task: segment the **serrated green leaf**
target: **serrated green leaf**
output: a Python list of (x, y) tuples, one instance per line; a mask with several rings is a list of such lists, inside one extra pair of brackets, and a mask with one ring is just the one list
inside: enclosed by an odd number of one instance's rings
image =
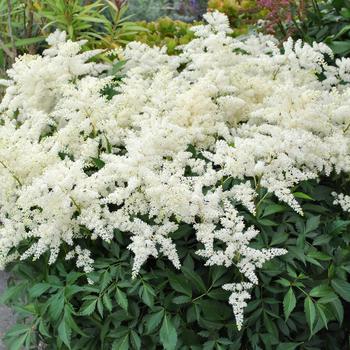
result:
[(320, 223), (320, 216), (312, 216), (306, 221), (305, 232), (305, 233), (309, 233), (315, 230), (319, 227)]
[(318, 313), (319, 314), (325, 328), (328, 329), (328, 321), (324, 311), (323, 308), (322, 304), (316, 303), (316, 309)]
[(267, 227), (271, 226), (270, 227), (274, 226), (278, 226), (278, 223), (275, 221), (269, 219), (265, 219), (266, 218), (262, 219), (258, 219), (258, 223), (263, 226), (269, 226)]
[(121, 308), (122, 307), (126, 312), (128, 308), (128, 300), (126, 295), (121, 289), (117, 287), (116, 290), (115, 297), (118, 304)]
[(0, 298), (0, 304), (4, 304), (10, 300), (17, 297), (20, 293), (24, 291), (26, 287), (24, 286), (27, 284), (23, 283), (19, 283), (15, 285), (7, 288), (1, 295)]
[(82, 316), (90, 316), (95, 310), (97, 302), (97, 299), (92, 299), (94, 300), (89, 300), (83, 303), (83, 304), (80, 310), (79, 309), (79, 314)]
[(333, 279), (331, 282), (331, 284), (336, 293), (341, 297), (348, 302), (350, 302), (350, 283), (349, 283), (346, 281), (339, 279)]
[(215, 283), (216, 282), (227, 272), (227, 269), (225, 267), (221, 266), (212, 266), (210, 269), (210, 273), (213, 286), (216, 286)]
[(111, 299), (107, 293), (106, 292), (103, 296), (102, 301), (103, 299), (103, 303), (106, 308), (109, 312), (111, 312), (113, 307)]
[(271, 241), (271, 245), (278, 245), (286, 241), (289, 237), (290, 236), (286, 233), (276, 233), (278, 234), (274, 234)]
[(278, 204), (273, 204), (269, 205), (265, 208), (261, 217), (264, 217), (278, 213), (280, 213), (286, 211), (286, 207)]
[(328, 254), (318, 251), (313, 250), (313, 251), (308, 252), (307, 256), (313, 259), (316, 259), (322, 261), (328, 261), (332, 259)]
[(188, 296), (183, 295), (175, 297), (172, 299), (173, 303), (178, 304), (184, 304), (190, 302), (191, 302), (192, 299)]
[(164, 310), (160, 310), (160, 311), (150, 315), (146, 322), (146, 328), (147, 334), (149, 334), (153, 332), (160, 324), (164, 316)]
[(188, 268), (185, 266), (184, 265), (181, 269), (185, 276), (185, 277), (191, 281), (198, 291), (202, 292), (206, 292), (206, 287), (201, 277), (193, 271)]
[(71, 271), (71, 272), (67, 274), (66, 279), (66, 283), (69, 284), (74, 284), (82, 275), (82, 273), (75, 271)]
[(25, 345), (28, 335), (27, 333), (22, 335), (18, 337), (17, 337), (12, 340), (8, 342), (8, 350), (19, 350), (23, 349), (24, 343)]
[(127, 334), (121, 338), (114, 341), (112, 345), (112, 350), (129, 350), (129, 334)]
[(180, 293), (184, 294), (190, 297), (192, 296), (192, 292), (190, 284), (187, 282), (184, 276), (178, 275), (172, 273), (168, 275), (169, 282), (171, 287), (176, 291)]
[(300, 342), (298, 343), (292, 342), (294, 343), (290, 342), (286, 342), (288, 343), (281, 343), (278, 345), (276, 350), (293, 350), (295, 349), (302, 344), (304, 343)]
[(62, 313), (63, 313), (65, 299), (64, 301), (64, 295), (63, 290), (60, 290), (59, 292), (54, 295), (48, 300), (49, 310), (49, 314), (53, 320), (58, 320)]
[(308, 295), (305, 299), (304, 304), (304, 310), (307, 322), (309, 326), (311, 335), (313, 332), (313, 328), (316, 316), (316, 312), (314, 304), (312, 300)]
[(13, 326), (7, 331), (7, 332), (5, 336), (8, 337), (16, 337), (29, 331), (31, 331), (31, 325), (27, 324), (17, 324)]
[(51, 336), (49, 332), (48, 327), (46, 325), (44, 320), (42, 319), (41, 318), (38, 329), (41, 335), (42, 335), (48, 338), (51, 338)]
[(38, 283), (33, 286), (33, 287), (29, 289), (29, 293), (32, 298), (36, 298), (40, 296), (45, 293), (49, 288), (50, 290), (51, 285), (47, 283)]
[(104, 311), (103, 305), (102, 298), (98, 298), (97, 303), (97, 309), (101, 317), (103, 318), (103, 309)]
[(329, 304), (332, 309), (334, 315), (338, 321), (340, 325), (342, 324), (344, 317), (344, 308), (342, 303), (339, 298), (335, 300), (334, 300)]
[(131, 344), (132, 342), (133, 347), (137, 350), (141, 349), (141, 339), (139, 335), (133, 330), (132, 330), (130, 334)]
[(294, 292), (292, 288), (289, 288), (289, 289), (285, 296), (283, 300), (283, 307), (285, 318), (287, 321), (291, 313), (294, 309), (296, 305), (296, 298)]
[(72, 316), (73, 312), (74, 311), (72, 306), (69, 304), (65, 306), (64, 319), (64, 320), (69, 328), (82, 336), (87, 337), (87, 336), (80, 328), (77, 324)]
[(208, 341), (203, 344), (203, 350), (213, 350), (215, 346), (215, 341), (211, 340)]
[(327, 285), (320, 285), (315, 287), (310, 291), (309, 295), (313, 297), (325, 297), (333, 293), (333, 290)]
[(291, 282), (286, 279), (282, 278), (281, 278), (276, 281), (276, 282), (285, 287), (290, 287), (291, 283)]
[(58, 334), (61, 341), (70, 349), (72, 347), (70, 346), (71, 330), (69, 326), (68, 326), (65, 320), (63, 318), (58, 327)]
[(333, 221), (328, 225), (327, 226), (327, 233), (331, 235), (337, 235), (343, 233), (350, 224), (350, 220), (342, 220), (338, 219)]
[(177, 341), (177, 333), (171, 319), (168, 314), (165, 314), (163, 320), (159, 335), (160, 337), (160, 341), (163, 346), (165, 350), (175, 350)]
[(155, 292), (154, 291), (152, 287), (148, 284), (144, 283), (142, 287), (140, 289), (139, 293), (142, 300), (147, 306), (152, 307), (153, 307), (154, 303)]
[[(43, 36), (39, 37), (24, 38), (16, 39), (15, 42), (15, 46), (18, 47), (26, 46), (35, 44), (39, 42), (41, 42), (45, 40), (45, 37)], [(9, 46), (11, 45), (7, 45), (5, 46)]]

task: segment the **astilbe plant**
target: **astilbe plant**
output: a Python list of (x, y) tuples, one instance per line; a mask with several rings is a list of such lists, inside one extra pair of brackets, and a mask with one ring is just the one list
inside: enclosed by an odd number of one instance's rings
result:
[(289, 40), (284, 43), (282, 53), (271, 36), (252, 36), (242, 41), (229, 37), (230, 30), (227, 18), (216, 11), (204, 16), (209, 24), (193, 27), (197, 38), (183, 46), (180, 56), (168, 56), (165, 50), (134, 42), (118, 53), (119, 58), (125, 61), (121, 83), (106, 73), (107, 66), (88, 62), (98, 51), (79, 53), (82, 42), (65, 41), (65, 33), (56, 32), (49, 37), (50, 48), (41, 56), (22, 55), (8, 72), (7, 89), (1, 105), (0, 148), (0, 267), (17, 260), (38, 259), (46, 253), (50, 253), (48, 264), (54, 264), (63, 247), (66, 259), (75, 259), (77, 266), (88, 274), (93, 272), (93, 253), (86, 249), (84, 242), (113, 242), (116, 230), (130, 236), (128, 248), (133, 254), (132, 276), (136, 279), (142, 266), (149, 258), (164, 254), (178, 270), (182, 263), (171, 235), (185, 224), (191, 227), (200, 246), (196, 253), (204, 259), (206, 266), (220, 266), (237, 269), (241, 276), (221, 286), (232, 293), (230, 298), (238, 328), (242, 326), (244, 309), (252, 287), (258, 283), (257, 270), (268, 260), (286, 253), (284, 248), (253, 248), (249, 242), (260, 234), (257, 229), (248, 225), (238, 209), (244, 206), (254, 217), (261, 203), (257, 198), (262, 188), (303, 216), (303, 211), (294, 188), (303, 181), (312, 180), (335, 173), (348, 173), (350, 169), (349, 135), (350, 111), (349, 97), (350, 61), (345, 59), (337, 61), (337, 66), (327, 66), (323, 56), (333, 54), (324, 44), (309, 45)]

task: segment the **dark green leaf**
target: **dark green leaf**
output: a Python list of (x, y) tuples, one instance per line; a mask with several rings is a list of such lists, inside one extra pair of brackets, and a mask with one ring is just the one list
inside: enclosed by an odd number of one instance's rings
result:
[(160, 331), (160, 341), (163, 346), (165, 350), (173, 350), (176, 348), (177, 338), (177, 333), (171, 319), (168, 314), (165, 314), (164, 317)]
[(294, 309), (296, 305), (296, 298), (294, 292), (292, 288), (289, 288), (289, 289), (285, 296), (283, 300), (283, 309), (284, 311), (285, 319), (288, 320), (290, 314)]
[(63, 318), (58, 327), (58, 334), (60, 338), (66, 346), (70, 349), (70, 344), (71, 330), (67, 323), (66, 322)]
[(172, 273), (168, 275), (170, 286), (176, 291), (180, 293), (185, 294), (190, 297), (192, 296), (192, 293), (191, 286), (188, 282), (184, 276), (178, 275)]
[(114, 341), (112, 346), (112, 350), (128, 350), (129, 348), (129, 334), (127, 334), (121, 338)]
[(107, 310), (110, 312), (112, 311), (112, 303), (111, 299), (107, 293), (106, 292), (103, 296), (103, 303)]
[(185, 275), (185, 277), (191, 281), (191, 283), (193, 283), (197, 290), (201, 292), (206, 292), (206, 288), (204, 283), (200, 276), (193, 271), (188, 268), (184, 266), (181, 269)]
[(314, 304), (311, 298), (307, 296), (305, 299), (304, 304), (304, 310), (307, 322), (309, 326), (311, 334), (313, 333), (313, 328), (316, 316), (316, 312)]
[(323, 308), (322, 304), (316, 303), (316, 307), (318, 314), (319, 314), (325, 328), (328, 329), (328, 321), (324, 311)]
[(283, 206), (278, 204), (271, 204), (266, 207), (263, 212), (262, 217), (264, 217), (278, 213), (286, 211), (286, 207)]
[(313, 216), (307, 220), (305, 228), (305, 233), (309, 233), (315, 230), (319, 227), (320, 223), (320, 216)]
[(342, 323), (344, 318), (344, 310), (343, 305), (339, 298), (335, 300), (334, 300), (329, 304), (333, 312), (333, 313), (341, 326)]
[(327, 285), (320, 285), (315, 287), (309, 292), (310, 296), (315, 297), (325, 297), (333, 293), (333, 290)]
[(154, 302), (155, 293), (152, 287), (148, 284), (144, 283), (142, 287), (140, 289), (141, 297), (142, 301), (148, 306), (153, 308)]
[(24, 334), (20, 336), (13, 339), (14, 340), (9, 341), (8, 345), (8, 350), (19, 350), (23, 349), (23, 347), (27, 339), (28, 335), (29, 334)]
[(46, 292), (51, 286), (50, 284), (46, 283), (36, 283), (31, 289), (30, 287), (29, 293), (32, 298), (36, 298), (40, 296)]
[(336, 293), (349, 303), (350, 301), (350, 283), (340, 279), (333, 279), (331, 282), (331, 284)]
[(141, 349), (141, 339), (139, 335), (134, 331), (132, 330), (130, 335), (131, 341), (132, 344), (135, 349), (137, 350)]
[(160, 311), (150, 315), (147, 320), (146, 325), (146, 330), (148, 334), (152, 333), (160, 324), (164, 316), (164, 310), (160, 310)]
[(58, 320), (61, 314), (63, 313), (65, 299), (64, 301), (64, 294), (62, 290), (61, 290), (53, 296), (48, 300), (49, 309), (49, 313), (53, 320)]
[(281, 343), (278, 345), (276, 350), (291, 350), (298, 349), (296, 348), (302, 344), (303, 343), (294, 343), (296, 342), (292, 343), (291, 342), (287, 343)]
[(172, 299), (173, 303), (178, 304), (184, 304), (190, 302), (191, 302), (192, 299), (188, 296), (183, 295), (179, 296), (178, 296)]
[(95, 310), (97, 302), (97, 299), (93, 299), (85, 302), (84, 303), (81, 308), (79, 312), (80, 315), (85, 316), (90, 316)]
[(118, 305), (123, 308), (123, 309), (127, 311), (128, 307), (128, 300), (126, 295), (121, 289), (117, 287), (116, 289), (116, 293), (115, 295)]

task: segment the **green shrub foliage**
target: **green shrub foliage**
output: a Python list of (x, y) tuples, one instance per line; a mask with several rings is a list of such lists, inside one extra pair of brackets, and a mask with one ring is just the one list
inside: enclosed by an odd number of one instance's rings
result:
[(168, 17), (164, 17), (152, 22), (137, 22), (137, 25), (144, 28), (146, 30), (141, 31), (134, 35), (126, 38), (128, 40), (132, 40), (139, 41), (153, 47), (154, 45), (159, 47), (166, 46), (168, 54), (174, 54), (178, 53), (177, 46), (186, 44), (191, 41), (194, 37), (194, 33), (191, 31), (191, 27), (197, 23), (193, 23), (189, 24), (178, 20), (174, 20)]

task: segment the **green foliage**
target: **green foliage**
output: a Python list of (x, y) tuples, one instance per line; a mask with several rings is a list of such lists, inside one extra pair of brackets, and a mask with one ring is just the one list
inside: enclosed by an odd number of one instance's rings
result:
[(336, 55), (343, 56), (348, 56), (350, 53), (350, 46), (349, 42), (350, 36), (350, 0), (319, 1), (311, 0), (312, 6), (308, 8), (308, 12), (304, 22), (303, 21), (302, 26), (298, 32), (299, 36), (305, 40), (310, 42), (314, 41), (327, 43), (332, 49)]
[[(288, 249), (288, 254), (265, 264), (259, 273), (260, 285), (255, 287), (245, 312), (245, 320), (242, 331), (238, 332), (228, 300), (229, 294), (220, 287), (225, 283), (241, 280), (236, 268), (205, 267), (202, 260), (194, 253), (199, 247), (191, 227), (183, 223), (173, 235), (183, 264), (181, 271), (177, 271), (166, 259), (154, 259), (147, 262), (136, 279), (131, 279), (130, 252), (126, 248), (130, 241), (127, 233), (116, 231), (114, 240), (109, 244), (96, 241), (94, 245), (86, 248), (91, 249), (95, 258), (95, 271), (87, 275), (78, 271), (72, 263), (61, 258), (58, 264), (47, 266), (47, 257), (42, 257), (39, 261), (15, 263), (11, 268), (12, 274), (15, 278), (1, 298), (1, 302), (11, 305), (20, 316), (19, 322), (4, 337), (9, 350), (34, 347), (46, 344), (48, 349), (157, 349), (176, 350), (227, 349), (231, 350), (248, 349), (262, 349), (281, 350), (296, 349), (315, 350), (326, 349), (343, 350), (349, 347), (350, 320), (344, 316), (350, 307), (350, 285), (348, 281), (350, 270), (350, 220), (332, 202), (331, 192), (336, 188), (348, 191), (348, 187), (338, 178), (319, 182), (307, 181), (293, 191), (304, 209), (304, 216), (300, 216), (263, 189), (257, 199), (257, 214), (253, 216), (241, 207), (241, 211), (248, 223), (256, 226), (262, 232), (251, 245), (257, 248), (282, 246)], [(225, 183), (225, 188), (230, 188), (233, 184), (229, 178)], [(80, 243), (83, 248), (86, 242), (82, 239)], [(87, 284), (87, 277), (93, 284)]]
[(256, 25), (257, 21), (264, 18), (267, 13), (267, 11), (258, 6), (257, 1), (255, 0), (209, 0), (208, 5), (208, 9), (213, 10), (217, 10), (226, 14), (229, 19), (234, 32), (234, 35), (237, 36), (248, 33), (250, 27)]
[(73, 40), (87, 40), (86, 48), (91, 49), (96, 48), (111, 49), (127, 44), (129, 38), (146, 29), (131, 21), (126, 14), (127, 8), (124, 4), (109, 0), (98, 0), (94, 1), (78, 0), (0, 0), (0, 74), (4, 75), (5, 71), (14, 61), (15, 57), (26, 52), (34, 54), (43, 50), (46, 46), (45, 39), (48, 34), (57, 29), (67, 32), (69, 38)]
[(89, 3), (83, 0), (43, 0), (37, 7), (37, 13), (46, 24), (43, 29), (48, 28), (59, 29), (67, 32), (70, 39), (75, 40), (88, 40), (87, 46), (90, 48), (100, 47), (105, 48), (114, 48), (128, 42), (125, 38), (145, 29), (132, 22), (128, 21), (129, 17), (125, 16), (127, 8), (124, 4), (108, 0), (99, 0)]
[(36, 51), (35, 47), (41, 43), (44, 39), (40, 32), (39, 27), (35, 19), (33, 0), (0, 0), (0, 75), (4, 75), (4, 71), (13, 63), (16, 56), (25, 52), (35, 53)]
[(37, 12), (42, 19), (46, 20), (46, 24), (44, 28), (51, 27), (66, 31), (68, 35), (72, 40), (83, 39), (91, 40), (94, 36), (94, 32), (93, 28), (94, 24), (104, 24), (103, 10), (104, 4), (99, 0), (93, 2), (89, 4), (85, 4), (85, 2), (80, 0), (46, 0), (36, 4)]
[(165, 17), (153, 22), (138, 22), (137, 24), (145, 28), (145, 30), (127, 38), (129, 40), (133, 40), (142, 42), (147, 44), (151, 46), (159, 46), (157, 47), (166, 46), (167, 48), (168, 54), (175, 54), (179, 52), (176, 49), (177, 46), (186, 44), (194, 38), (194, 34), (191, 30), (191, 26), (195, 25), (196, 23), (192, 24), (188, 24), (184, 22), (173, 20), (168, 17)]
[(350, 52), (350, 0), (318, 0), (309, 0), (303, 2), (295, 1), (291, 1), (289, 12), (291, 16), (288, 16), (282, 21), (275, 26), (275, 34), (283, 41), (287, 35), (291, 35), (296, 39), (301, 39), (306, 42), (310, 43), (315, 42), (324, 42), (330, 46), (337, 57), (349, 56)]

